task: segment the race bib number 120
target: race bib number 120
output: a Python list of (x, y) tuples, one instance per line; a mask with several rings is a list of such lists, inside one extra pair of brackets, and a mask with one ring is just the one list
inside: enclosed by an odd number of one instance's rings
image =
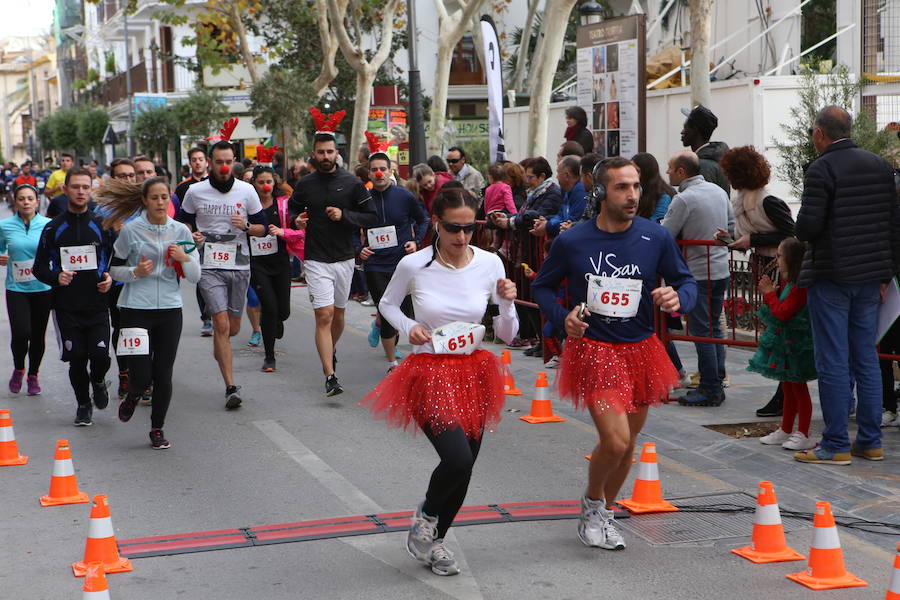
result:
[(472, 353), (480, 346), (485, 334), (485, 329), (484, 325), (461, 322), (453, 322), (432, 331), (432, 344), (436, 354), (462, 354), (467, 355)]
[(588, 285), (587, 294), (587, 306), (592, 314), (606, 317), (629, 318), (635, 316), (640, 304), (643, 281), (639, 279), (618, 278), (586, 274)]
[(232, 243), (215, 243), (207, 242), (204, 246), (204, 256), (203, 265), (212, 268), (234, 268), (236, 264), (237, 245)]
[(250, 236), (251, 249), (254, 256), (262, 256), (275, 254), (278, 250), (278, 244), (276, 236), (272, 235), (266, 235), (268, 236), (260, 237)]
[(77, 246), (65, 246), (60, 248), (61, 269), (68, 271), (97, 270), (97, 263), (96, 248), (92, 245), (81, 245)]
[(116, 352), (117, 356), (140, 355), (145, 355), (149, 354), (149, 336), (147, 330), (143, 328), (123, 328), (120, 329)]

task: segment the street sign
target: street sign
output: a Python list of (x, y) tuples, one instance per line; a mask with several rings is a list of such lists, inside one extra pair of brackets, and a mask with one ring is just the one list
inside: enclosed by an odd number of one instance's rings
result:
[(119, 143), (118, 138), (114, 130), (111, 125), (108, 125), (104, 134), (102, 142), (104, 144), (115, 145)]

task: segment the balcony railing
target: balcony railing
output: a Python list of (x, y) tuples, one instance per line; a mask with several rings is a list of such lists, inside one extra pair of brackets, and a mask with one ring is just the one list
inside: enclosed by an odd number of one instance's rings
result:
[[(127, 98), (127, 88), (126, 73), (122, 72), (106, 80), (102, 89), (101, 100), (104, 105), (113, 105)], [(144, 62), (140, 62), (131, 67), (131, 90), (133, 94), (140, 93), (145, 93), (148, 91), (146, 66)]]

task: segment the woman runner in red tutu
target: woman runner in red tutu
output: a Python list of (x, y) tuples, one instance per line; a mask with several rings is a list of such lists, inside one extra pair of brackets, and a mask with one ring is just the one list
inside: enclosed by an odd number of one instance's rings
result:
[[(614, 523), (612, 506), (630, 468), (635, 441), (645, 423), (650, 405), (662, 402), (680, 379), (654, 331), (654, 304), (667, 312), (689, 312), (697, 298), (697, 287), (672, 236), (660, 225), (636, 215), (641, 189), (638, 169), (632, 161), (618, 157), (599, 162), (593, 170), (594, 196), (599, 204), (598, 216), (569, 229), (556, 239), (531, 290), (545, 317), (568, 333), (557, 378), (560, 397), (570, 399), (577, 408), (588, 408), (601, 440), (591, 457), (587, 490), (582, 500), (578, 535), (587, 546), (616, 550), (625, 549), (625, 542)], [(582, 304), (570, 311), (556, 302), (557, 288), (566, 278), (570, 301)], [(659, 276), (665, 279), (663, 287), (657, 287)]]
[[(519, 326), (513, 302), (516, 296), (515, 284), (506, 278), (500, 257), (469, 245), (476, 225), (477, 200), (461, 187), (445, 186), (432, 204), (432, 220), (436, 235), (433, 246), (402, 258), (378, 306), (384, 318), (408, 337), (414, 351), (363, 400), (377, 416), (387, 419), (389, 424), (413, 430), (421, 428), (439, 455), (441, 461), (432, 474), (424, 502), (417, 507), (407, 539), (407, 551), (418, 560), (428, 563), (436, 575), (455, 575), (460, 571), (451, 553), (444, 546), (443, 539), (463, 503), (484, 430), (498, 423), (504, 401), (502, 366), (496, 356), (480, 347), (485, 328), (479, 324), (489, 303), (499, 305), (499, 316), (494, 317), (494, 333), (506, 342), (513, 339)], [(416, 321), (405, 316), (399, 308), (407, 295), (412, 297)]]

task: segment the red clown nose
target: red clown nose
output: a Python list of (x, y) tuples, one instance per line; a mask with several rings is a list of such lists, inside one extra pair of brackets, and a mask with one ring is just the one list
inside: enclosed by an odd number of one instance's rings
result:
[(219, 170), (222, 175), (226, 175), (230, 173), (231, 168), (227, 165), (222, 165)]
[(264, 184), (262, 187), (265, 192), (269, 192), (272, 190), (272, 186), (268, 184)]

